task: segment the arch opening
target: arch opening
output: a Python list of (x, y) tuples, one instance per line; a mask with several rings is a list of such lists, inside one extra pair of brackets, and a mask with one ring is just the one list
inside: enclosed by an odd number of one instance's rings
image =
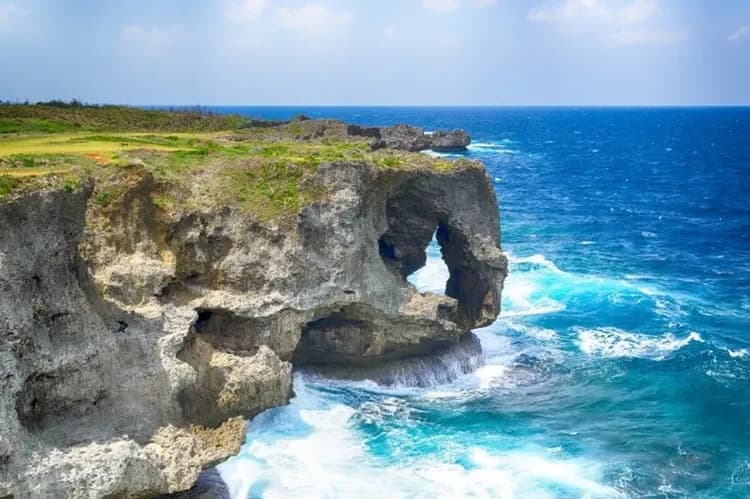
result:
[(427, 291), (445, 295), (458, 300), (458, 313), (452, 320), (468, 329), (485, 324), (494, 319), (497, 296), (481, 272), (481, 265), (473, 254), (467, 237), (442, 219), (439, 214), (426, 212), (419, 207), (394, 205), (388, 209), (389, 229), (379, 240), (380, 255), (387, 265), (422, 292)]
[(450, 275), (450, 271), (443, 257), (441, 248), (438, 242), (437, 236), (438, 228), (436, 227), (432, 237), (425, 249), (426, 258), (424, 265), (406, 276), (406, 280), (412, 284), (419, 291), (423, 293), (428, 292), (436, 294), (446, 294), (446, 288)]

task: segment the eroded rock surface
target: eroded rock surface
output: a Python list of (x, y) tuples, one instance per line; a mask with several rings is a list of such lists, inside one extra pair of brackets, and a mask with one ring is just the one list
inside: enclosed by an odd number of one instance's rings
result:
[(379, 127), (369, 127), (357, 125), (350, 125), (338, 120), (295, 120), (288, 122), (287, 126), (295, 131), (300, 138), (306, 139), (330, 136), (348, 137), (356, 137), (369, 139), (371, 149), (375, 150), (384, 148), (397, 149), (414, 152), (429, 150), (448, 152), (464, 151), (471, 142), (470, 137), (466, 131), (461, 129), (442, 131), (427, 132), (421, 128), (403, 124)]
[(371, 147), (378, 148), (384, 147), (412, 151), (432, 150), (445, 152), (465, 150), (471, 141), (469, 136), (464, 130), (438, 131), (427, 133), (421, 128), (401, 124), (390, 127), (378, 127), (379, 135)]
[[(105, 209), (93, 200), (91, 184), (69, 193), (64, 190), (32, 193), (0, 204), (0, 497), (35, 498), (147, 497), (190, 489), (202, 470), (236, 453), (244, 438), (244, 418), (288, 401), (291, 393), (291, 364), (377, 368), (383, 362), (438, 352), (460, 342), (470, 328), (487, 324), (497, 316), (507, 263), (498, 246), (500, 229), (494, 192), (481, 164), (460, 160), (448, 171), (378, 168), (365, 162), (325, 163), (315, 173), (328, 194), (304, 207), (290, 223), (262, 223), (233, 205), (165, 213), (154, 205), (154, 182), (150, 174), (130, 174), (120, 203)], [(425, 263), (425, 249), (435, 231), (450, 273), (445, 296), (418, 293), (404, 278)]]

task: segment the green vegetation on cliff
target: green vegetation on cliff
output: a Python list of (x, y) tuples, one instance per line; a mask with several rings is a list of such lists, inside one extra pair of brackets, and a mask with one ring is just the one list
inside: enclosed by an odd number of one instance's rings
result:
[(366, 139), (348, 136), (344, 123), (328, 121), (294, 120), (288, 123), (269, 124), (233, 116), (218, 116), (195, 111), (158, 111), (116, 106), (38, 105), (0, 104), (0, 200), (28, 191), (50, 188), (78, 189), (90, 179), (94, 181), (94, 201), (103, 208), (114, 207), (125, 183), (149, 173), (156, 183), (155, 205), (165, 211), (224, 204), (240, 206), (265, 221), (297, 213), (301, 207), (325, 194), (325, 187), (316, 182), (315, 173), (322, 164), (340, 162), (366, 162), (380, 169), (424, 169), (451, 170), (453, 162), (420, 154), (387, 149), (372, 151)]
[(145, 109), (115, 105), (88, 105), (75, 101), (67, 102), (51, 101), (46, 103), (30, 104), (0, 104), (0, 134), (17, 133), (53, 133), (81, 131), (216, 131), (237, 128), (247, 124), (248, 120), (236, 115), (220, 115), (207, 112), (199, 107), (174, 110)]

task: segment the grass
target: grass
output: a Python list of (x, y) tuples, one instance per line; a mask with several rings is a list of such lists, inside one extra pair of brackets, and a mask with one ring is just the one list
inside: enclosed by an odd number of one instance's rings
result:
[(94, 198), (95, 202), (100, 206), (105, 207), (109, 205), (112, 200), (114, 196), (113, 191), (106, 190), (96, 194)]
[(190, 108), (169, 111), (109, 105), (103, 106), (95, 106), (73, 103), (50, 102), (34, 104), (0, 104), (0, 134), (25, 133), (58, 133), (78, 130), (97, 131), (167, 131), (200, 132), (236, 129), (246, 124), (248, 120), (240, 116), (232, 115), (219, 115), (206, 112), (199, 108)]
[(233, 187), (236, 191), (237, 198), (245, 209), (256, 214), (263, 220), (270, 220), (288, 213), (296, 213), (305, 205), (317, 197), (319, 190), (303, 185), (302, 180), (312, 172), (303, 165), (274, 160), (228, 174), (229, 185)]
[(113, 153), (123, 151), (142, 149), (165, 151), (173, 151), (191, 149), (186, 140), (169, 136), (130, 134), (126, 134), (102, 136), (93, 136), (82, 134), (48, 134), (50, 135), (17, 137), (0, 139), (0, 157), (6, 157), (20, 155), (27, 157), (36, 155)]
[(152, 174), (157, 184), (151, 200), (158, 209), (167, 213), (224, 204), (238, 206), (262, 220), (276, 220), (296, 214), (303, 206), (325, 195), (327, 189), (317, 181), (316, 173), (322, 165), (340, 162), (365, 162), (381, 170), (412, 170), (425, 169), (448, 171), (455, 167), (453, 161), (431, 158), (422, 154), (388, 150), (371, 151), (365, 139), (344, 136), (326, 136), (308, 139), (297, 139), (303, 124), (293, 122), (286, 126), (239, 126), (245, 121), (205, 114), (132, 109), (115, 106), (92, 107), (64, 104), (29, 106), (0, 104), (0, 198), (31, 190), (55, 187), (71, 193), (79, 189), (84, 179), (94, 178), (97, 184), (91, 202), (105, 210), (116, 207), (130, 184), (144, 172)]
[(20, 180), (9, 176), (0, 174), (0, 199), (9, 196), (18, 185)]
[(0, 135), (5, 134), (34, 133), (59, 133), (77, 130), (75, 125), (49, 119), (31, 118), (0, 118)]

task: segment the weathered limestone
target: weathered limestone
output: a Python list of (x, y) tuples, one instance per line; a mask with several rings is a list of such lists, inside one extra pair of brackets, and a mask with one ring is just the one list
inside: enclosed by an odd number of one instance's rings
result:
[(447, 152), (465, 150), (470, 143), (470, 137), (464, 130), (438, 131), (426, 134), (423, 129), (406, 125), (395, 125), (397, 126), (379, 128), (379, 137), (373, 144), (373, 148), (380, 148), (384, 147), (412, 151), (430, 150)]
[[(121, 204), (106, 210), (92, 201), (90, 184), (75, 192), (41, 191), (0, 204), (0, 497), (35, 498), (143, 497), (190, 489), (201, 471), (237, 452), (244, 438), (244, 418), (288, 401), (291, 394), (291, 363), (376, 368), (384, 361), (433, 353), (462, 340), (469, 329), (489, 322), (497, 316), (507, 263), (498, 246), (499, 222), (493, 189), (481, 164), (459, 160), (451, 171), (381, 169), (366, 163), (335, 163), (321, 166), (317, 174), (329, 193), (321, 200), (304, 207), (291, 223), (261, 223), (235, 206), (166, 214), (157, 210), (151, 198), (155, 186), (149, 174), (129, 175)], [(425, 248), (436, 230), (450, 274), (445, 297), (418, 293), (404, 278), (425, 263)]]
[(427, 150), (446, 152), (464, 151), (472, 141), (466, 131), (459, 129), (447, 131), (426, 132), (421, 128), (403, 124), (381, 127), (366, 127), (358, 125), (350, 125), (338, 120), (294, 120), (286, 124), (302, 139), (308, 139), (333, 136), (340, 137), (361, 137), (370, 139), (370, 146), (372, 150), (387, 148), (415, 152)]

